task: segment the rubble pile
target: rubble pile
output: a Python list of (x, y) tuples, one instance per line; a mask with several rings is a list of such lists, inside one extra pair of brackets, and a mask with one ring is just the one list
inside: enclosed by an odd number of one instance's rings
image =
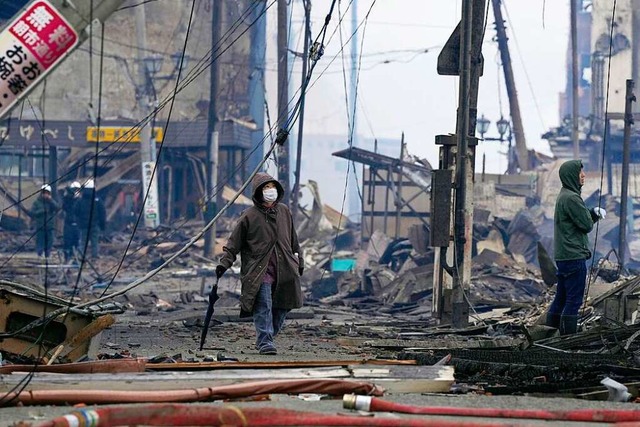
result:
[[(555, 329), (541, 325), (555, 288), (552, 236), (553, 224), (546, 208), (527, 195), (526, 201), (508, 200), (510, 208), (500, 211), (480, 202), (474, 213), (471, 282), (465, 295), (469, 303), (469, 327), (459, 330), (432, 318), (433, 282), (435, 251), (430, 245), (430, 225), (412, 224), (404, 237), (392, 237), (376, 229), (363, 241), (360, 227), (332, 208), (322, 204), (316, 182), (305, 186), (312, 194), (311, 206), (300, 209), (299, 236), (304, 251), (305, 267), (302, 283), (306, 298), (305, 308), (291, 312), (285, 335), (290, 343), (285, 351), (308, 359), (310, 345), (321, 358), (365, 357), (450, 367), (455, 380), (450, 390), (499, 394), (538, 393), (568, 393), (581, 396), (596, 392), (599, 380), (606, 376), (619, 381), (640, 380), (636, 372), (640, 359), (640, 332), (637, 325), (640, 279), (622, 270), (615, 256), (615, 217), (599, 231), (597, 256), (589, 277), (589, 296), (580, 316), (581, 333), (561, 338)], [(244, 350), (230, 351), (240, 343), (251, 343), (253, 334), (249, 319), (239, 317), (240, 280), (238, 263), (217, 283), (219, 299), (211, 325), (214, 354), (192, 350), (203, 329), (203, 315), (215, 277), (216, 260), (201, 255), (202, 241), (197, 241), (193, 247), (156, 275), (152, 286), (115, 296), (118, 321), (112, 325), (90, 319), (95, 328), (103, 328), (104, 341), (98, 354), (84, 335), (85, 358), (105, 360), (145, 358), (147, 365), (182, 365), (215, 362), (242, 363)], [(161, 265), (185, 245), (205, 225), (201, 220), (163, 226), (153, 233), (138, 231), (132, 240), (130, 228), (103, 236), (100, 258), (65, 265), (58, 254), (46, 262), (20, 247), (31, 248), (27, 232), (2, 231), (15, 254), (6, 257), (6, 286), (20, 282), (64, 301), (84, 302), (115, 292)], [(216, 251), (219, 255), (237, 216), (232, 216), (219, 222)], [(6, 349), (0, 340), (0, 348), (7, 363), (27, 362), (18, 349)], [(57, 339), (52, 339), (44, 361), (56, 364), (73, 360), (55, 355)], [(510, 190), (502, 190), (505, 200), (519, 197)]]

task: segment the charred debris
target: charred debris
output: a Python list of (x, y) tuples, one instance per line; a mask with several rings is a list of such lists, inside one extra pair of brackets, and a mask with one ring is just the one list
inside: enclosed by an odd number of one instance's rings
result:
[[(638, 319), (640, 280), (635, 274), (640, 254), (636, 239), (628, 238), (628, 259), (623, 268), (616, 256), (617, 238), (616, 197), (603, 196), (610, 214), (590, 238), (598, 241), (588, 283), (589, 296), (580, 312), (580, 333), (561, 337), (555, 329), (542, 325), (546, 309), (554, 294), (555, 268), (551, 257), (553, 204), (559, 162), (549, 163), (526, 175), (476, 175), (471, 281), (465, 295), (470, 307), (468, 327), (454, 328), (447, 318), (451, 308), (444, 306), (441, 320), (433, 318), (434, 253), (429, 215), (431, 166), (426, 161), (408, 156), (401, 163), (370, 152), (356, 151), (353, 158), (364, 165), (362, 224), (353, 224), (337, 210), (321, 202), (318, 182), (308, 182), (304, 188), (312, 202), (300, 206), (299, 234), (307, 265), (303, 279), (307, 306), (292, 316), (295, 320), (322, 318), (323, 330), (297, 325), (296, 333), (317, 335), (336, 343), (348, 354), (366, 353), (374, 356), (363, 363), (411, 364), (415, 366), (448, 366), (451, 372), (430, 371), (422, 376), (429, 390), (502, 394), (549, 393), (605, 400), (611, 396), (601, 383), (606, 377), (618, 385), (627, 384), (632, 395), (638, 396), (634, 383), (640, 379), (640, 329)], [(202, 318), (217, 261), (201, 256), (201, 241), (163, 270), (162, 286), (115, 296), (112, 300), (91, 303), (106, 294), (122, 290), (129, 283), (162, 264), (203, 225), (194, 221), (174, 227), (169, 226), (130, 241), (126, 230), (112, 232), (101, 245), (101, 257), (82, 263), (65, 264), (58, 252), (48, 260), (36, 257), (26, 231), (2, 230), (5, 251), (0, 296), (0, 340), (5, 387), (11, 385), (10, 372), (38, 361), (56, 372), (120, 372), (177, 369), (238, 360), (221, 353), (213, 357), (204, 352), (181, 353), (171, 357), (161, 354), (142, 359), (136, 358), (140, 344), (125, 346), (108, 342), (100, 346), (101, 333), (110, 331), (119, 324), (154, 316), (183, 322), (175, 336), (196, 342), (202, 327)], [(237, 270), (221, 283), (221, 297), (213, 324), (241, 322), (237, 308), (239, 293)], [(234, 222), (234, 214), (219, 222), (217, 253)], [(594, 184), (584, 189), (588, 202), (600, 196)], [(36, 323), (43, 313), (48, 314), (45, 328)], [(404, 371), (395, 378), (400, 383), (412, 375)], [(86, 368), (103, 362), (110, 363), (107, 368)], [(380, 213), (376, 210), (385, 205), (397, 208)]]

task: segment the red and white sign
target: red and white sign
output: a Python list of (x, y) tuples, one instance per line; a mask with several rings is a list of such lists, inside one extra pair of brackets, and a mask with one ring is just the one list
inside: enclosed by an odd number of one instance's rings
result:
[(28, 6), (24, 13), (17, 17), (0, 35), (0, 118), (38, 81), (43, 78), (54, 65), (62, 60), (75, 46), (79, 41), (77, 33), (58, 11), (47, 0), (37, 0)]

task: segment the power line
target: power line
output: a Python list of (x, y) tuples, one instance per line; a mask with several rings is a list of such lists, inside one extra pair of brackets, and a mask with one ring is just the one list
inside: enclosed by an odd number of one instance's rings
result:
[[(279, 131), (277, 139), (273, 142), (262, 160), (235, 195), (201, 231), (195, 236), (183, 247), (157, 268), (149, 272), (143, 277), (133, 282), (124, 289), (102, 297), (93, 301), (74, 306), (79, 309), (95, 304), (125, 293), (150, 279), (179, 256), (188, 250), (218, 219), (235, 201), (249, 184), (252, 178), (264, 164), (275, 148), (276, 144), (284, 142), (289, 131), (297, 119), (299, 113), (300, 103), (299, 98), (295, 106), (286, 122), (286, 126)], [(18, 335), (50, 321), (62, 313), (65, 309), (58, 309), (16, 331), (0, 334), (0, 338)], [(322, 57), (323, 45), (317, 50), (302, 86), (301, 91), (306, 91), (317, 62)], [(330, 12), (326, 19), (326, 23), (321, 32), (324, 41), (324, 35), (331, 16)], [(335, 5), (335, 0), (332, 3), (331, 11)]]
[[(141, 208), (137, 218), (129, 240), (123, 253), (115, 273), (112, 278), (103, 291), (101, 296), (104, 296), (117, 276), (124, 262), (125, 258), (133, 240), (135, 234), (140, 223), (145, 208)], [(181, 63), (178, 72), (178, 74), (174, 88), (174, 95), (178, 85), (182, 71), (182, 66), (189, 38), (190, 31), (193, 20), (196, 0), (193, 0), (185, 38), (183, 46)], [(158, 163), (156, 160), (151, 173), (151, 177), (142, 202), (142, 206), (145, 206), (156, 172)], [(168, 116), (165, 123), (164, 132), (165, 134), (169, 125), (175, 102), (175, 95), (172, 99)], [(164, 138), (160, 141), (160, 146), (158, 150), (158, 158), (161, 154), (164, 146)]]

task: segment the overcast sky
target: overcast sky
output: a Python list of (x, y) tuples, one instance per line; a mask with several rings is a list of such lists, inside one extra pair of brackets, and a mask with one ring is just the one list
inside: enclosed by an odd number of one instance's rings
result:
[[(436, 70), (437, 56), (461, 16), (461, 0), (357, 0), (358, 17), (362, 21), (374, 2), (364, 36), (358, 105), (357, 129), (360, 136), (366, 138), (398, 138), (404, 130), (409, 153), (427, 158), (433, 165), (437, 166), (437, 149), (434, 143), (435, 135), (455, 132), (458, 82), (456, 77), (438, 75)], [(569, 0), (503, 0), (503, 7), (519, 100), (528, 147), (549, 154), (548, 144), (539, 136), (550, 127), (558, 126), (558, 98), (565, 85), (566, 56), (569, 32)], [(340, 42), (339, 32), (329, 39), (339, 20), (339, 11), (335, 9), (328, 37), (327, 51), (316, 69), (316, 77), (328, 66), (327, 70), (309, 91), (305, 120), (305, 133), (347, 135), (347, 123), (344, 82), (340, 57), (328, 65), (339, 50)], [(485, 61), (484, 75), (481, 79), (478, 112), (493, 121), (487, 136), (497, 136), (495, 122), (502, 114), (508, 117), (509, 107), (495, 38), (494, 15), (490, 12), (483, 50)], [(478, 150), (487, 152), (487, 171), (502, 172), (506, 169), (506, 157), (499, 154), (499, 142), (483, 142)], [(302, 1), (293, 1), (292, 48), (301, 52), (302, 46), (298, 31), (302, 24)], [(315, 39), (332, 0), (312, 0), (313, 32)], [(275, 71), (267, 73), (267, 85), (272, 107), (275, 112)], [(347, 11), (343, 24), (343, 42), (351, 35), (351, 12)], [(270, 12), (269, 45), (275, 43), (275, 31), (272, 25), (275, 15), (275, 6)], [(342, 0), (340, 13), (344, 14), (349, 2)]]

